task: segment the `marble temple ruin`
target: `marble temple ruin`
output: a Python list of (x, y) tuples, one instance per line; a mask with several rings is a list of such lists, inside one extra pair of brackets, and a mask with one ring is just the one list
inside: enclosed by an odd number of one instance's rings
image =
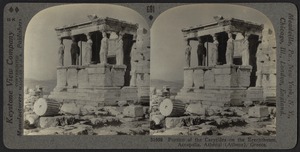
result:
[[(221, 16), (215, 16), (215, 22), (207, 24), (194, 26), (182, 29), (186, 44), (185, 55), (184, 80), (184, 85), (175, 98), (187, 103), (196, 101), (203, 104), (220, 106), (233, 105), (241, 105), (247, 102), (262, 102), (275, 103), (276, 91), (276, 53), (275, 34), (269, 29), (264, 29), (264, 25), (257, 24), (252, 22), (237, 19), (233, 18), (225, 19)], [(197, 43), (197, 57), (198, 61), (196, 66), (191, 66), (191, 52), (193, 49), (190, 43)]]
[[(118, 101), (131, 101), (143, 103), (149, 103), (150, 57), (150, 47), (149, 32), (145, 29), (139, 29), (139, 24), (133, 24), (123, 21), (111, 18), (100, 18), (94, 15), (89, 15), (89, 21), (77, 24), (63, 26), (55, 28), (60, 44), (58, 51), (57, 85), (48, 97), (60, 101), (69, 101), (84, 102), (84, 104), (98, 105), (116, 105)], [(64, 41), (72, 41), (71, 48), (71, 66), (64, 62), (64, 56), (69, 54), (69, 50), (65, 50)], [(118, 35), (112, 38), (111, 35)], [(84, 42), (85, 47), (82, 46)]]

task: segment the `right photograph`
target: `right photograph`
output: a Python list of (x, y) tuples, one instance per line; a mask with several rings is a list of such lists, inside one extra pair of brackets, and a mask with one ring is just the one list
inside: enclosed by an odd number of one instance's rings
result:
[(192, 4), (172, 8), (162, 13), (154, 22), (151, 28), (151, 49), (150, 116), (150, 135), (210, 135), (231, 136), (252, 135), (276, 136), (276, 40), (273, 26), (267, 16), (252, 8), (239, 5), (219, 4)]

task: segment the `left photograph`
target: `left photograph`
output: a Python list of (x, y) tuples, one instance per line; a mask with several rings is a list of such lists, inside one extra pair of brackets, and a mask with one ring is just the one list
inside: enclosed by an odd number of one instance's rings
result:
[(33, 17), (29, 23), (25, 33), (24, 68), (24, 135), (149, 135), (149, 95), (150, 65), (150, 33), (148, 24), (140, 14), (133, 10), (122, 6), (106, 4), (74, 4), (72, 5), (61, 5), (48, 8), (41, 11)]

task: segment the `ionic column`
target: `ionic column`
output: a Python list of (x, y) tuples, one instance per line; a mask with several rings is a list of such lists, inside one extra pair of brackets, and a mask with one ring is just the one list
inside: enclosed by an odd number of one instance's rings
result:
[(185, 67), (190, 67), (191, 59), (191, 51), (192, 47), (190, 45), (190, 41), (188, 40), (186, 40), (186, 44), (185, 55), (185, 64), (186, 62)]
[(242, 52), (242, 65), (249, 65), (249, 56), (250, 58), (249, 53), (249, 40), (248, 42), (249, 34), (247, 33), (245, 33), (244, 36), (243, 44), (244, 48)]
[(234, 41), (232, 37), (232, 33), (228, 32), (227, 31), (228, 37), (226, 52), (226, 64), (231, 65), (229, 64), (233, 64), (233, 59), (234, 49), (234, 45), (233, 41)]
[(60, 39), (60, 45), (58, 51), (58, 66), (64, 66), (64, 51), (65, 47), (63, 43), (63, 39)]
[(100, 63), (103, 64), (107, 64), (107, 60), (108, 48), (108, 41), (107, 34), (103, 31), (102, 30), (102, 35), (103, 37), (101, 41), (101, 46), (99, 56), (100, 54)]
[(91, 38), (91, 33), (87, 33), (85, 34), (87, 38), (87, 44), (85, 49), (86, 51), (84, 59), (85, 57), (85, 63), (86, 65), (91, 64), (92, 56), (92, 46), (93, 42)]
[(123, 62), (124, 58), (123, 43), (122, 37), (123, 39), (123, 33), (119, 32), (118, 37), (117, 45), (116, 56), (116, 65), (122, 65), (124, 64), (124, 60)]

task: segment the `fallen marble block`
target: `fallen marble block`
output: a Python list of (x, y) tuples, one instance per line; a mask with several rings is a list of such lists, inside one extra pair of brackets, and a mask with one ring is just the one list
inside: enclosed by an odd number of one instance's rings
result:
[(268, 117), (269, 115), (268, 107), (266, 106), (253, 106), (255, 107), (251, 107), (248, 112), (249, 117), (259, 118), (264, 117)]

